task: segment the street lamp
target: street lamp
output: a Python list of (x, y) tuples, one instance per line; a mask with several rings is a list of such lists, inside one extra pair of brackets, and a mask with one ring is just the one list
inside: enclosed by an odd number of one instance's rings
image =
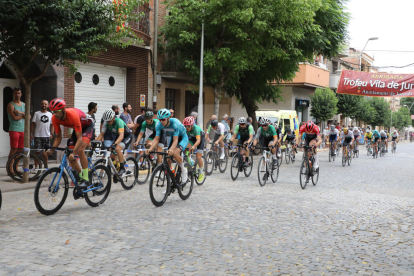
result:
[(368, 39), (362, 51), (361, 52), (359, 60), (359, 68), (361, 72), (362, 70), (362, 64), (361, 64), (363, 52), (365, 49), (367, 45), (370, 40), (378, 40), (378, 37), (372, 37)]
[(410, 112), (411, 112), (411, 109), (414, 103), (414, 101), (409, 108), (408, 107), (407, 105), (402, 105), (404, 106), (408, 108)]

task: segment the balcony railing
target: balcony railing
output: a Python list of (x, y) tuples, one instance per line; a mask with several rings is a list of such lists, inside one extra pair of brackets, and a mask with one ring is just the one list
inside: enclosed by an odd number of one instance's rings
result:
[(148, 6), (144, 5), (142, 5), (136, 10), (136, 14), (143, 14), (137, 22), (131, 22), (129, 23), (129, 27), (136, 30), (141, 32), (149, 36), (150, 36), (150, 10), (151, 10)]

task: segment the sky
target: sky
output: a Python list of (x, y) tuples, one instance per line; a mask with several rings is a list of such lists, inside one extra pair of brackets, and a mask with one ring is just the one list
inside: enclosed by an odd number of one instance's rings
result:
[[(351, 16), (350, 22), (348, 27), (349, 37), (349, 46), (358, 50), (362, 50), (368, 39), (372, 37), (378, 37), (378, 40), (373, 40), (369, 41), (364, 52), (375, 58), (374, 66), (402, 66), (414, 63), (414, 37), (412, 27), (414, 24), (414, 0), (348, 0), (347, 9)], [(414, 65), (404, 68), (379, 68), (379, 72), (398, 73), (402, 73), (409, 74), (414, 73)], [(410, 52), (384, 52), (377, 50), (400, 51), (412, 51)]]

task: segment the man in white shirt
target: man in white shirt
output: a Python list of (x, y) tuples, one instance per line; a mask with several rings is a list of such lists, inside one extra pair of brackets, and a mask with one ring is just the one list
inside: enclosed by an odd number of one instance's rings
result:
[[(52, 113), (47, 111), (49, 104), (47, 100), (43, 100), (41, 103), (41, 110), (34, 113), (33, 119), (32, 120), (30, 132), (31, 132), (31, 139), (34, 139), (34, 145), (35, 149), (43, 149), (47, 146), (50, 146), (50, 142), (53, 136), (54, 130), (52, 123)], [(48, 162), (48, 155), (45, 155), (45, 161)], [(40, 154), (40, 151), (36, 153)]]

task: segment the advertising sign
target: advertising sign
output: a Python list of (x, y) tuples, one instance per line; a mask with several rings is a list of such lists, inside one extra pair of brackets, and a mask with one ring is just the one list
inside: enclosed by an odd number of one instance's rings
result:
[(140, 95), (140, 107), (145, 107), (145, 95)]
[(414, 97), (414, 75), (410, 74), (398, 74), (376, 73), (371, 73), (356, 71), (342, 70), (341, 76), (338, 87), (337, 93), (342, 94), (347, 94), (363, 96), (390, 97)]

